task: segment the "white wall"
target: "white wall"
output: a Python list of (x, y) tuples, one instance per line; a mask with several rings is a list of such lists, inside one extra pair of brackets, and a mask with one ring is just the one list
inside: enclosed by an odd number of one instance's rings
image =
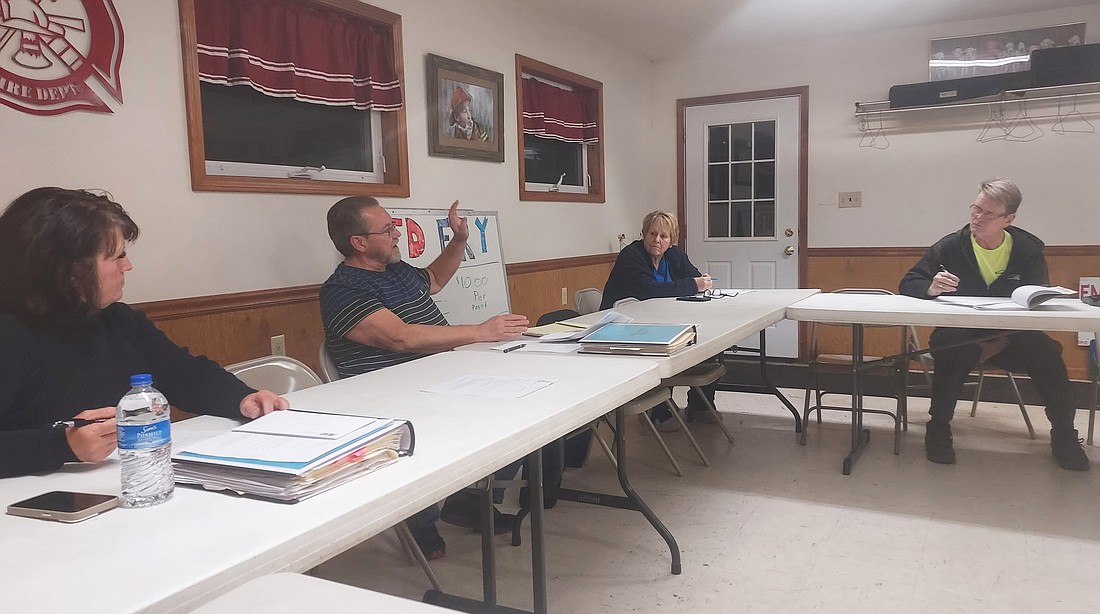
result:
[[(402, 14), (411, 183), (411, 198), (384, 200), (386, 207), (441, 208), (460, 198), (464, 207), (500, 211), (506, 261), (515, 262), (609, 252), (618, 232), (633, 234), (649, 204), (643, 173), (649, 156), (649, 64), (636, 56), (560, 24), (549, 30), (532, 27), (545, 17), (512, 3), (495, 0), (374, 0), (373, 5)], [(124, 105), (106, 98), (116, 113), (105, 115), (77, 112), (51, 117), (31, 116), (0, 105), (0, 132), (8, 145), (0, 151), (0, 168), (4, 169), (2, 201), (6, 202), (29, 189), (44, 185), (103, 188), (111, 192), (142, 228), (142, 236), (130, 251), (136, 266), (128, 278), (126, 301), (134, 302), (317, 283), (325, 279), (339, 258), (326, 236), (324, 215), (336, 197), (192, 192), (190, 185), (177, 4), (171, 0), (115, 1), (126, 35), (121, 77)], [(606, 174), (607, 204), (525, 203), (518, 202), (514, 66), (514, 53), (520, 53), (603, 82), (605, 99)], [(505, 164), (428, 157), (426, 136), (424, 56), (428, 51), (505, 74)]]
[[(989, 110), (920, 112), (904, 116), (905, 131), (887, 131), (888, 150), (858, 148), (860, 137), (853, 102), (885, 99), (890, 85), (926, 81), (929, 39), (1048, 26), (1077, 21), (1088, 21), (1088, 42), (1100, 41), (1100, 6), (1095, 5), (1002, 18), (946, 24), (805, 42), (789, 41), (772, 47), (749, 49), (733, 46), (719, 54), (689, 57), (657, 64), (655, 72), (652, 191), (657, 202), (673, 202), (676, 195), (675, 142), (675, 100), (683, 98), (804, 85), (810, 88), (809, 130), (808, 243), (811, 247), (860, 246), (924, 246), (965, 223), (979, 180), (997, 175), (1017, 181), (1025, 197), (1016, 224), (1032, 231), (1052, 245), (1096, 244), (1100, 225), (1096, 180), (1100, 155), (1100, 134), (1058, 136), (1049, 132), (1054, 119), (1037, 122), (1048, 134), (1032, 143), (976, 142)], [(863, 208), (839, 209), (836, 204), (839, 191), (863, 191)], [(1028, 114), (1056, 113), (1056, 109), (1034, 107)], [(970, 126), (946, 126), (942, 123), (970, 122)]]

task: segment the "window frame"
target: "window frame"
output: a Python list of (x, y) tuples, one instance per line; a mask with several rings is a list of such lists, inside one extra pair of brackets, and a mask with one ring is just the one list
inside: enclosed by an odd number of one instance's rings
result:
[(197, 39), (194, 5), (195, 0), (179, 0), (183, 72), (192, 190), (197, 191), (347, 195), (365, 195), (387, 197), (409, 197), (410, 189), (405, 90), (408, 86), (404, 76), (401, 22), (400, 15), (353, 0), (292, 0), (316, 9), (345, 13), (389, 27), (392, 35), (395, 70), (402, 83), (402, 106), (398, 111), (370, 112), (380, 117), (371, 120), (372, 127), (381, 126), (380, 141), (383, 163), (380, 183), (322, 178), (265, 177), (213, 174), (207, 171), (198, 70)]
[[(585, 202), (602, 203), (606, 202), (604, 175), (604, 160), (603, 83), (528, 57), (516, 54), (516, 87), (518, 174), (519, 200), (525, 201), (570, 202)], [(584, 157), (587, 162), (585, 172), (585, 182), (588, 188), (587, 193), (579, 193), (574, 186), (568, 190), (563, 185), (559, 191), (548, 191), (549, 184), (527, 183), (524, 150), (523, 114), (524, 110), (523, 79), (524, 74), (577, 89), (591, 91), (596, 98), (598, 142), (584, 146)], [(543, 188), (529, 190), (528, 186)]]

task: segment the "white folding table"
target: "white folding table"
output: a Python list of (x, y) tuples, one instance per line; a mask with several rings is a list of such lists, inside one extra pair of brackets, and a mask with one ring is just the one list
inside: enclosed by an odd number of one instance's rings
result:
[[(561, 360), (554, 356), (482, 354), (448, 352), (287, 395), (294, 408), (409, 419), (417, 434), (413, 456), (293, 506), (180, 487), (165, 504), (143, 509), (117, 509), (74, 525), (9, 516), (0, 516), (0, 535), (6, 550), (0, 566), (0, 591), (6, 611), (83, 612), (187, 611), (253, 578), (280, 571), (304, 571), (366, 539), (515, 460), (538, 452), (539, 448), (654, 387), (660, 380), (653, 363), (623, 359), (601, 360), (598, 371), (585, 359)], [(11, 503), (55, 489), (119, 494), (118, 460), (109, 460), (94, 466), (71, 464), (52, 474), (0, 480), (0, 503)], [(432, 394), (420, 389), (466, 374), (552, 379), (555, 383), (520, 400)], [(179, 436), (189, 431), (222, 431), (235, 423), (227, 419), (200, 417), (172, 425)], [(535, 573), (535, 611), (546, 612), (545, 575)]]
[(899, 295), (875, 295), (848, 293), (821, 293), (795, 303), (786, 310), (786, 318), (793, 320), (852, 325), (853, 372), (851, 446), (842, 466), (843, 475), (849, 475), (855, 461), (869, 440), (869, 430), (863, 428), (863, 373), (867, 366), (881, 361), (905, 357), (909, 354), (883, 358), (873, 363), (865, 363), (863, 353), (863, 325), (929, 326), (1019, 331), (1100, 331), (1100, 308), (1092, 307), (1073, 299), (1053, 299), (1031, 310), (981, 310), (971, 307)]

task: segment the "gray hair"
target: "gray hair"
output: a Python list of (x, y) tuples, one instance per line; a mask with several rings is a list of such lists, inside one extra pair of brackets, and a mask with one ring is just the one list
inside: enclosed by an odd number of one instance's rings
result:
[(1022, 201), (1022, 195), (1016, 184), (1011, 181), (998, 178), (982, 181), (979, 192), (988, 198), (1000, 204), (1004, 207), (1006, 216), (1016, 213)]
[(381, 206), (375, 198), (367, 196), (351, 196), (343, 199), (334, 204), (329, 210), (327, 216), (327, 223), (329, 236), (337, 250), (345, 257), (350, 256), (356, 252), (350, 243), (351, 237), (369, 232), (362, 220), (362, 211), (368, 208)]

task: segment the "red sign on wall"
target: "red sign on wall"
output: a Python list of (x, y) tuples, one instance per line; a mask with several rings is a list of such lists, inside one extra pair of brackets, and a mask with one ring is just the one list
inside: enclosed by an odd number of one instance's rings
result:
[(123, 50), (123, 29), (111, 0), (0, 0), (0, 103), (31, 114), (50, 115), (80, 110), (108, 113), (113, 112), (89, 85), (93, 80), (118, 101), (123, 101), (119, 73)]

